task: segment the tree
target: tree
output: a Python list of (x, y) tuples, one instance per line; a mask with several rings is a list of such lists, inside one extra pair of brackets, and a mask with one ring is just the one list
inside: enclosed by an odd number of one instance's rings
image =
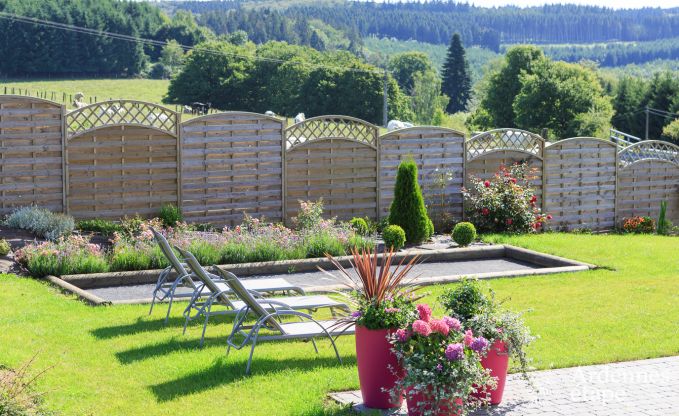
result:
[(663, 128), (663, 135), (670, 139), (670, 141), (674, 142), (675, 144), (679, 144), (679, 119), (678, 118)]
[[(679, 101), (679, 77), (674, 73), (665, 70), (664, 72), (656, 73), (650, 82), (650, 86), (645, 97), (646, 106), (663, 111), (674, 111), (675, 100)], [(664, 127), (672, 121), (671, 117), (666, 117), (651, 115), (649, 121), (649, 138), (659, 138), (662, 134)]]
[(387, 68), (392, 74), (402, 90), (407, 94), (410, 94), (413, 87), (413, 79), (416, 73), (423, 73), (429, 71), (435, 71), (432, 63), (428, 55), (422, 52), (411, 51), (397, 54), (390, 58)]
[(450, 98), (447, 107), (448, 113), (454, 113), (466, 111), (468, 102), (471, 95), (471, 79), (468, 64), (459, 34), (455, 33), (452, 38), (448, 50), (446, 60), (443, 67), (443, 71), (442, 92)]
[(448, 97), (441, 94), (441, 80), (433, 70), (422, 72), (415, 72), (413, 79), (413, 86), (411, 92), (411, 107), (414, 114), (414, 122), (421, 124), (436, 124), (435, 121), (440, 121), (448, 103)]
[(319, 34), (317, 30), (313, 30), (310, 39), (310, 46), (315, 49), (319, 51), (323, 51), (327, 48), (324, 41)]
[(184, 50), (176, 40), (171, 40), (162, 48), (159, 61), (164, 65), (170, 68), (172, 72), (176, 71), (183, 63), (184, 57)]
[(516, 127), (514, 108), (512, 104), (522, 88), (521, 74), (531, 75), (538, 64), (546, 59), (543, 53), (537, 46), (517, 46), (509, 49), (500, 68), (486, 75), (488, 79), (483, 82), (484, 87), (481, 93), (481, 100), (480, 105), (472, 119), (472, 124), (482, 128), (493, 128)]
[(614, 111), (613, 124), (617, 129), (635, 136), (640, 137), (644, 134), (645, 124), (644, 115), (639, 111), (645, 107), (644, 100), (648, 90), (648, 85), (642, 79), (628, 76), (624, 76), (618, 83), (615, 93), (613, 104)]
[(604, 134), (612, 115), (612, 107), (609, 98), (605, 96), (600, 83), (593, 71), (577, 64), (571, 64), (560, 61), (555, 62), (544, 60), (532, 68), (532, 74), (525, 73), (520, 76), (521, 88), (513, 103), (512, 108), (516, 116), (515, 123), (519, 128), (536, 131), (546, 127), (550, 133), (558, 138)]
[(430, 222), (424, 203), (424, 201), (418, 181), (418, 171), (417, 166), (412, 159), (408, 159), (401, 162), (398, 168), (394, 192), (394, 198), (390, 208), (389, 219), (389, 224), (399, 226), (405, 231), (407, 243), (416, 244), (420, 243), (429, 237), (430, 233), (428, 222)]

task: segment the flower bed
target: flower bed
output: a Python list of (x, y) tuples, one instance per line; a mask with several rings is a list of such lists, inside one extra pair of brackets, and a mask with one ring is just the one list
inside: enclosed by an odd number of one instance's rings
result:
[(358, 235), (349, 224), (339, 222), (333, 219), (327, 220), (321, 218), (322, 203), (304, 203), (295, 230), (279, 224), (264, 223), (246, 215), (243, 224), (234, 228), (225, 228), (220, 231), (210, 232), (196, 231), (195, 228), (184, 223), (179, 223), (174, 227), (164, 227), (160, 219), (144, 220), (134, 218), (122, 220), (122, 231), (113, 233), (110, 248), (106, 249), (90, 243), (82, 236), (74, 235), (51, 242), (29, 244), (17, 252), (17, 261), (36, 277), (114, 271), (131, 271), (163, 268), (169, 265), (153, 238), (151, 227), (162, 232), (171, 244), (190, 250), (203, 265), (228, 264), (321, 257), (328, 253), (335, 256), (345, 255), (354, 247), (362, 248), (375, 246), (372, 239)]

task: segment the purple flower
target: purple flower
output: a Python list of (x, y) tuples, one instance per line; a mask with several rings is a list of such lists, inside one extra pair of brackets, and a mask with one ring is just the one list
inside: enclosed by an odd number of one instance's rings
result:
[(398, 329), (396, 332), (397, 337), (398, 341), (402, 343), (407, 342), (411, 335), (410, 331), (403, 329)]
[(487, 340), (484, 337), (480, 336), (473, 340), (470, 346), (470, 348), (478, 353), (482, 352), (483, 350), (487, 348), (489, 344)]
[(458, 319), (447, 316), (444, 316), (442, 319), (448, 326), (451, 329), (455, 331), (460, 331), (462, 327), (460, 322)]
[(395, 313), (400, 311), (400, 309), (399, 308), (395, 308), (391, 307), (393, 308), (386, 308), (385, 311), (387, 313)]
[(443, 370), (443, 367), (441, 363), (439, 363), (438, 365), (437, 363), (436, 369), (439, 373), (440, 372)]
[(463, 355), (464, 345), (460, 343), (456, 343), (454, 344), (449, 344), (446, 349), (445, 352), (446, 358), (451, 361), (458, 360), (462, 359)]
[(357, 318), (362, 316), (362, 312), (360, 311), (355, 311), (350, 315), (354, 318)]

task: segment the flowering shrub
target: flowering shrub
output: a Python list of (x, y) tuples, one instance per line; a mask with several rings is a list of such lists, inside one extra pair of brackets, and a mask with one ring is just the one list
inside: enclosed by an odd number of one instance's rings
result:
[(72, 235), (66, 238), (61, 238), (55, 242), (47, 242), (28, 244), (14, 253), (16, 261), (28, 269), (33, 277), (43, 277), (49, 275), (54, 275), (58, 276), (68, 274), (107, 272), (109, 267), (105, 254), (98, 245), (89, 243), (86, 239), (78, 235)]
[(0, 256), (6, 256), (11, 251), (11, 247), (9, 243), (5, 240), (4, 239), (0, 239)]
[(490, 181), (471, 177), (471, 190), (463, 188), (462, 192), (466, 203), (466, 209), (469, 220), (482, 232), (510, 232), (523, 233), (540, 230), (545, 222), (551, 219), (551, 215), (544, 215), (537, 205), (537, 198), (530, 183), (533, 178), (526, 163), (513, 165), (508, 169), (503, 165)]
[(322, 198), (317, 201), (299, 201), (300, 206), (300, 210), (297, 217), (293, 218), (293, 222), (299, 230), (311, 230), (317, 227), (320, 223), (324, 221), (322, 218), (323, 210), (324, 206)]
[(509, 311), (503, 308), (501, 304), (496, 299), (492, 291), (487, 295), (482, 291), (477, 280), (465, 280), (453, 290), (449, 290), (440, 295), (439, 300), (450, 315), (459, 318), (462, 326), (492, 343), (498, 340), (504, 342), (514, 363), (518, 364), (518, 369), (527, 381), (529, 362), (526, 350), (528, 346), (535, 338), (523, 321), (522, 314)]
[(655, 222), (652, 218), (648, 217), (635, 216), (630, 218), (625, 219), (623, 226), (623, 230), (628, 233), (647, 234), (653, 233), (655, 230)]
[(399, 397), (404, 390), (412, 402), (417, 397), (423, 397), (426, 401), (416, 403), (421, 413), (444, 409), (451, 414), (479, 406), (486, 401), (470, 395), (475, 391), (475, 385), (489, 385), (493, 387), (497, 384), (480, 364), (480, 356), (487, 350), (489, 343), (484, 337), (475, 335), (471, 330), (464, 331), (458, 319), (447, 316), (435, 320), (428, 305), (417, 305), (418, 316), (405, 327), (396, 331), (392, 338), (393, 350), (402, 364), (405, 376), (400, 380), (392, 391), (392, 396)]

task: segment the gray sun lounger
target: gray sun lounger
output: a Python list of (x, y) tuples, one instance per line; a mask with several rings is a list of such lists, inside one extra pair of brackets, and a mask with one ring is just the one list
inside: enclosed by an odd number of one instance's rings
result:
[[(233, 291), (232, 287), (217, 275), (211, 274), (204, 269), (190, 252), (177, 248), (195, 278), (203, 284), (203, 292), (209, 295), (205, 301), (200, 300), (201, 292), (197, 292), (191, 300), (184, 312), (185, 320), (184, 331), (185, 333), (188, 322), (202, 316), (204, 320), (200, 344), (203, 345), (207, 324), (210, 316), (221, 315), (234, 315), (247, 306), (245, 302), (239, 294)], [(244, 288), (251, 297), (261, 304), (263, 309), (274, 310), (279, 303), (284, 303), (288, 309), (313, 311), (323, 308), (328, 308), (334, 317), (336, 310), (341, 310), (347, 313), (351, 311), (348, 305), (334, 300), (324, 295), (266, 298), (258, 291), (252, 288), (257, 286), (249, 282), (256, 283), (257, 279), (241, 280), (230, 272), (226, 272), (233, 279), (238, 280), (240, 286)], [(228, 295), (235, 295), (239, 300), (230, 299)], [(216, 311), (211, 309), (216, 305), (222, 307)], [(215, 270), (220, 270), (216, 265)], [(215, 276), (221, 280), (215, 280)]]
[[(298, 339), (311, 340), (316, 352), (319, 351), (313, 338), (323, 338), (327, 337), (330, 341), (340, 364), (342, 362), (333, 337), (349, 334), (354, 334), (355, 330), (353, 325), (343, 327), (334, 320), (317, 321), (310, 315), (299, 311), (295, 311), (291, 305), (277, 299), (268, 299), (269, 308), (253, 296), (236, 276), (231, 273), (215, 267), (213, 271), (222, 277), (224, 281), (238, 297), (242, 299), (245, 305), (237, 314), (232, 331), (227, 340), (227, 357), (232, 347), (239, 350), (248, 344), (252, 344), (246, 368), (246, 374), (250, 373), (254, 350), (258, 341), (272, 341)], [(249, 315), (254, 315), (256, 322), (253, 326), (246, 326), (245, 321)], [(282, 322), (281, 317), (298, 317), (300, 322)], [(239, 335), (245, 338), (239, 343), (235, 342), (234, 338)], [(274, 333), (259, 335), (263, 328)]]
[[(153, 298), (149, 312), (149, 316), (152, 313), (154, 305), (157, 301), (169, 300), (165, 321), (167, 323), (174, 300), (179, 298), (192, 299), (203, 290), (203, 283), (194, 281), (187, 265), (178, 259), (167, 240), (162, 234), (151, 228), (151, 230), (163, 254), (171, 265), (164, 269), (160, 274), (153, 292)], [(284, 279), (280, 278), (271, 278), (269, 279), (252, 279), (246, 282), (246, 286), (249, 290), (253, 290), (264, 293), (276, 293), (281, 292), (286, 293), (295, 292), (304, 296), (305, 292), (301, 287), (293, 285)], [(223, 291), (229, 288), (222, 283), (220, 287)], [(172, 271), (176, 272), (176, 276), (171, 280)], [(177, 291), (181, 288), (188, 288), (188, 291)], [(213, 279), (220, 279), (217, 276), (210, 274)]]

